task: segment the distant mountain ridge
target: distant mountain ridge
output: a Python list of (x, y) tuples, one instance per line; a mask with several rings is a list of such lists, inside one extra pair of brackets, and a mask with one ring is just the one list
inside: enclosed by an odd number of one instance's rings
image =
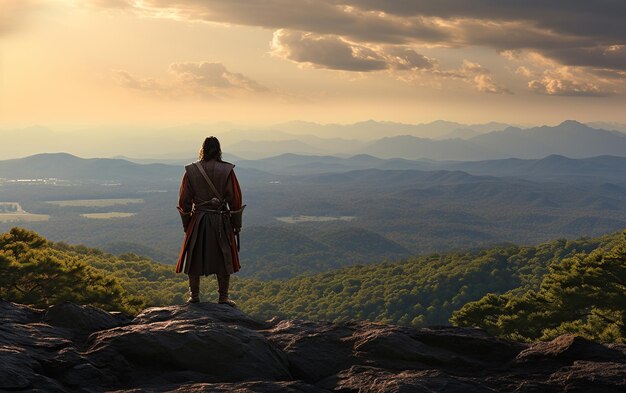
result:
[(626, 157), (604, 155), (587, 158), (570, 158), (559, 155), (551, 155), (538, 159), (529, 159), (511, 158), (491, 160), (471, 161), (451, 161), (413, 160), (398, 158), (384, 159), (365, 154), (356, 155), (347, 158), (331, 156), (299, 155), (289, 153), (258, 160), (241, 160), (236, 162), (240, 168), (252, 168), (278, 174), (295, 174), (302, 175), (318, 173), (345, 172), (353, 170), (371, 169), (390, 170), (414, 170), (427, 171), (444, 170), (463, 171), (473, 175), (506, 176), (537, 179), (554, 178), (564, 178), (613, 181), (626, 181)]
[(222, 142), (224, 152), (247, 159), (258, 159), (285, 153), (348, 156), (366, 154), (382, 158), (390, 158), (474, 161), (509, 158), (542, 158), (549, 155), (556, 154), (572, 158), (582, 158), (603, 155), (626, 156), (626, 128), (619, 124), (598, 122), (585, 124), (572, 120), (567, 120), (558, 125), (527, 128), (514, 127), (504, 123), (466, 124), (439, 120), (430, 123), (414, 124), (370, 120), (351, 124), (320, 124), (300, 121), (278, 124), (264, 128), (248, 128), (231, 125), (197, 125), (149, 130), (145, 128), (129, 128), (124, 136), (120, 136), (121, 127), (106, 133), (106, 127), (88, 129), (83, 132), (57, 132), (40, 126), (2, 131), (2, 136), (11, 143), (0, 145), (0, 157), (26, 156), (41, 151), (30, 143), (30, 137), (37, 139), (40, 146), (48, 151), (63, 151), (68, 145), (81, 146), (79, 154), (134, 157), (135, 162), (179, 163), (187, 157), (195, 156), (196, 147), (206, 135), (216, 135)]
[(320, 136), (330, 136), (366, 140), (375, 140), (385, 136), (408, 135), (425, 138), (441, 139), (452, 133), (458, 132), (461, 134), (466, 133), (470, 130), (477, 134), (505, 129), (509, 124), (494, 122), (468, 125), (449, 121), (439, 120), (428, 123), (414, 124), (401, 123), (397, 122), (368, 120), (349, 124), (321, 124), (309, 122), (295, 121), (274, 125), (275, 129), (283, 132), (298, 133), (305, 132)]
[(23, 158), (0, 161), (0, 177), (11, 179), (30, 178), (58, 178), (68, 180), (84, 180), (105, 181), (109, 180), (124, 181), (153, 181), (157, 179), (168, 180), (180, 179), (182, 172), (180, 167), (161, 164), (138, 164), (122, 159), (96, 158), (85, 159), (66, 153), (46, 153)]
[[(22, 158), (0, 161), (0, 178), (13, 179), (30, 179), (53, 178), (76, 181), (115, 181), (159, 184), (165, 182), (179, 182), (184, 172), (183, 165), (173, 165), (157, 163), (141, 164), (124, 159), (100, 158), (82, 158), (66, 153), (44, 153)], [(242, 178), (250, 181), (272, 178), (272, 175), (251, 168), (238, 171)]]
[[(554, 154), (538, 159), (507, 158), (503, 159), (471, 161), (453, 161), (413, 160), (401, 158), (389, 158), (385, 159), (366, 154), (360, 154), (348, 157), (341, 157), (325, 155), (303, 155), (287, 153), (258, 160), (248, 160), (232, 157), (239, 177), (254, 182), (275, 180), (278, 175), (300, 175), (344, 172), (368, 169), (390, 170), (449, 171), (462, 171), (473, 175), (506, 176), (534, 179), (564, 178), (613, 181), (626, 181), (626, 156), (601, 155), (587, 158), (571, 158), (561, 155)], [(183, 164), (162, 164), (153, 162), (145, 164), (135, 162), (133, 158), (101, 158), (85, 159), (66, 153), (46, 153), (23, 158), (0, 161), (0, 178), (14, 179), (25, 178), (62, 178), (68, 180), (85, 180), (104, 181), (111, 180), (159, 183), (165, 181), (179, 181), (183, 171)]]
[(510, 157), (527, 158), (539, 158), (554, 154), (562, 155), (573, 158), (583, 158), (601, 155), (609, 155), (626, 156), (626, 135), (618, 132), (592, 128), (576, 121), (568, 120), (554, 127), (544, 126), (525, 129), (510, 127), (500, 132), (493, 132), (471, 138), (470, 141), (479, 144), (485, 148), (500, 152)]
[[(556, 154), (574, 158), (584, 158), (603, 155), (626, 156), (626, 134), (616, 131), (593, 128), (573, 120), (567, 120), (556, 126), (544, 126), (525, 129), (514, 127), (495, 128), (499, 123), (470, 126), (446, 122), (437, 122), (417, 126), (393, 123), (365, 122), (352, 125), (331, 125), (303, 124), (304, 130), (316, 135), (301, 135), (279, 131), (280, 137), (264, 139), (249, 139), (228, 146), (232, 153), (248, 159), (258, 159), (282, 153), (329, 155), (355, 155), (364, 154), (382, 158), (389, 158), (474, 161), (511, 158), (536, 159)], [(330, 129), (336, 130), (330, 139), (325, 139)], [(288, 127), (295, 127), (302, 124), (293, 125), (289, 122)], [(259, 138), (265, 134), (259, 133)], [(369, 139), (369, 143), (362, 140)]]
[(502, 131), (495, 131), (473, 137), (467, 140), (455, 139), (436, 141), (407, 135), (380, 139), (371, 143), (364, 149), (357, 152), (384, 158), (428, 159), (441, 160), (480, 160), (510, 158), (540, 158), (554, 154), (575, 158), (583, 158), (604, 155), (626, 156), (626, 135), (618, 132), (592, 128), (575, 121), (566, 121), (554, 127), (545, 126), (525, 129), (510, 126)]

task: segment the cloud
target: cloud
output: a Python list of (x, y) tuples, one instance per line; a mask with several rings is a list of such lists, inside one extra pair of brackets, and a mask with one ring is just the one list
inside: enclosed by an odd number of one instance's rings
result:
[(528, 83), (529, 90), (538, 94), (568, 96), (595, 97), (605, 97), (613, 94), (612, 92), (602, 90), (599, 86), (586, 82), (580, 82), (573, 80), (559, 79), (546, 76), (539, 80), (533, 80)]
[(526, 79), (529, 91), (538, 94), (560, 96), (603, 97), (614, 95), (618, 93), (616, 88), (623, 79), (626, 73), (618, 71), (593, 69), (577, 66), (562, 66), (557, 62), (545, 57), (538, 53), (511, 52), (501, 54), (510, 60), (524, 64), (515, 69), (515, 74), (519, 75)]
[(595, 68), (619, 70), (626, 70), (626, 45), (613, 45), (608, 47), (561, 48), (557, 48), (543, 51), (544, 55), (557, 61), (562, 64)]
[(383, 57), (370, 48), (360, 45), (352, 44), (336, 36), (323, 36), (281, 29), (274, 33), (271, 46), (273, 54), (296, 62), (309, 65), (313, 67), (337, 70), (367, 72), (387, 69), (389, 66)]
[(432, 69), (437, 65), (436, 61), (421, 54), (412, 49), (404, 47), (390, 47), (386, 49), (386, 57), (389, 59), (390, 67), (397, 70), (419, 70)]
[(185, 62), (181, 63), (174, 63), (169, 66), (169, 71), (174, 80), (166, 81), (158, 81), (154, 79), (137, 77), (124, 70), (113, 70), (113, 80), (117, 85), (129, 89), (166, 96), (178, 97), (185, 96), (192, 96), (208, 98), (214, 98), (222, 94), (229, 92), (267, 92), (269, 89), (240, 73), (229, 72), (223, 64), (215, 62)]
[[(619, 0), (576, 1), (564, 0), (529, 0), (521, 2), (517, 0), (477, 0), (469, 2), (465, 0), (422, 0), (400, 1), (356, 0), (144, 0), (131, 2), (135, 11), (147, 14), (222, 23), (257, 26), (273, 29), (284, 29), (345, 37), (351, 42), (395, 44), (425, 43), (452, 46), (482, 45), (501, 50), (522, 48), (527, 49), (592, 48), (598, 49), (579, 53), (595, 58), (601, 50), (626, 43), (626, 24), (622, 22), (626, 11), (626, 2)], [(118, 6), (127, 2), (120, 0), (97, 0), (100, 5)]]
[(435, 17), (450, 20), (460, 19), (499, 22), (522, 22), (534, 28), (554, 32), (558, 35), (591, 38), (601, 43), (624, 40), (626, 36), (626, 26), (623, 22), (623, 17), (626, 13), (626, 2), (619, 0), (596, 0), (592, 1), (576, 0), (527, 0), (523, 1), (515, 0), (436, 0), (387, 1), (369, 0), (342, 0), (337, 2), (357, 7), (363, 10), (380, 11), (393, 15), (408, 18), (417, 16), (428, 17)]
[[(437, 68), (434, 62), (419, 53), (420, 47), (455, 48), (486, 47), (501, 52), (520, 51), (539, 54), (563, 66), (584, 67), (593, 72), (614, 76), (615, 83), (619, 84), (626, 69), (626, 2), (622, 0), (524, 0), (436, 0), (384, 1), (372, 0), (119, 0), (91, 0), (101, 6), (127, 9), (138, 14), (159, 17), (261, 27), (274, 30), (273, 53), (286, 59), (316, 68), (358, 72), (370, 72), (384, 70), (412, 70), (416, 72)], [(507, 89), (497, 86), (489, 75), (482, 73), (471, 77), (475, 86), (479, 91), (505, 93)]]
[(532, 72), (530, 71), (528, 67), (523, 66), (519, 66), (516, 70), (515, 73), (519, 75), (521, 75), (528, 78), (532, 76)]
[(561, 96), (588, 97), (607, 97), (617, 93), (609, 87), (603, 85), (593, 77), (584, 73), (582, 70), (573, 70), (567, 67), (560, 67), (553, 70), (544, 71), (542, 76), (528, 82), (528, 87), (531, 92), (539, 94)]
[(192, 20), (263, 27), (273, 29), (285, 29), (323, 34), (339, 35), (355, 41), (386, 43), (401, 43), (415, 40), (436, 41), (448, 39), (446, 31), (431, 21), (420, 17), (406, 18), (388, 16), (383, 18), (378, 12), (363, 12), (358, 8), (328, 0), (146, 0), (134, 4), (135, 11), (150, 15), (167, 16)]
[(434, 67), (435, 61), (407, 47), (374, 45), (368, 46), (349, 42), (337, 36), (322, 36), (311, 33), (292, 31), (281, 29), (274, 33), (271, 45), (273, 54), (300, 64), (304, 64), (316, 68), (347, 71), (364, 72), (387, 70), (407, 71), (414, 70), (429, 69)]
[(159, 85), (157, 81), (153, 79), (149, 78), (138, 78), (123, 70), (113, 70), (113, 77), (115, 82), (119, 85), (126, 88), (137, 90), (152, 92), (163, 92), (166, 90), (163, 86)]
[(239, 73), (233, 73), (227, 70), (223, 64), (214, 62), (202, 62), (198, 63), (190, 62), (184, 63), (175, 63), (170, 65), (169, 69), (177, 78), (181, 84), (192, 88), (227, 89), (242, 89), (257, 92), (267, 91), (268, 89), (251, 79)]
[(425, 74), (442, 79), (454, 78), (467, 82), (480, 92), (500, 94), (513, 94), (510, 90), (497, 84), (493, 79), (490, 72), (479, 64), (465, 60), (459, 69), (448, 70), (442, 69), (437, 61), (423, 55), (408, 47), (376, 45), (372, 46), (361, 45), (349, 42), (337, 36), (322, 36), (311, 33), (297, 32), (280, 29), (274, 33), (271, 46), (273, 54), (305, 66), (322, 69), (362, 72), (389, 71), (400, 80), (413, 82)]
[(507, 88), (496, 83), (493, 79), (489, 70), (477, 63), (467, 60), (463, 60), (463, 64), (459, 69), (439, 72), (441, 76), (460, 79), (472, 85), (477, 91), (486, 93), (499, 94), (513, 94), (513, 92)]

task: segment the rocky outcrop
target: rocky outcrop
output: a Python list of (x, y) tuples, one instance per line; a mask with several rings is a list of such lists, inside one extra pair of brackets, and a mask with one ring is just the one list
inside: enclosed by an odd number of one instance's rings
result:
[(147, 309), (132, 320), (122, 315), (108, 313), (93, 307), (65, 303), (43, 311), (0, 300), (0, 391), (91, 392), (296, 392), (307, 393), (337, 391), (346, 392), (621, 392), (626, 390), (626, 346), (597, 344), (576, 336), (562, 336), (552, 341), (530, 345), (496, 339), (477, 329), (443, 327), (416, 329), (364, 322), (343, 324), (289, 320), (258, 321), (229, 306), (205, 303)]

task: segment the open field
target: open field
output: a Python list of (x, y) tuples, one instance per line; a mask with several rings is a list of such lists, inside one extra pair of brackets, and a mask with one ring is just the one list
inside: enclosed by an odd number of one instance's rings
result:
[(0, 223), (17, 222), (30, 222), (45, 221), (49, 220), (50, 216), (43, 214), (33, 214), (26, 212), (18, 202), (0, 202)]
[(135, 213), (119, 212), (107, 212), (105, 213), (89, 213), (81, 214), (82, 217), (93, 219), (107, 219), (122, 218), (131, 217), (135, 215)]
[(300, 215), (292, 216), (276, 217), (277, 220), (283, 222), (293, 224), (293, 223), (310, 222), (319, 222), (342, 221), (351, 221), (355, 219), (355, 216), (318, 216)]
[(31, 222), (44, 221), (48, 221), (50, 217), (49, 215), (40, 214), (22, 213), (0, 213), (0, 223), (17, 222)]
[(24, 211), (20, 204), (16, 202), (0, 202), (0, 213), (24, 213)]
[(139, 204), (145, 202), (144, 199), (138, 198), (117, 198), (115, 199), (94, 199), (72, 200), (46, 201), (46, 203), (52, 204), (63, 207), (105, 207), (119, 205)]

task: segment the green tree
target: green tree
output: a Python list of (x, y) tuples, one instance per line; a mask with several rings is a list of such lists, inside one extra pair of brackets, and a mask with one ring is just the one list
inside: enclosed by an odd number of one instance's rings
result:
[(600, 248), (588, 253), (580, 253), (554, 262), (549, 268), (549, 273), (545, 275), (538, 290), (529, 290), (521, 295), (511, 292), (500, 295), (489, 294), (477, 301), (468, 303), (452, 315), (451, 323), (461, 326), (479, 326), (497, 335), (530, 341), (550, 339), (560, 334), (575, 333), (594, 340), (625, 342), (626, 335), (626, 230), (619, 240), (608, 249)]
[(0, 295), (9, 300), (39, 307), (45, 307), (65, 301), (95, 305), (104, 309), (124, 311), (132, 313), (138, 311), (143, 305), (143, 300), (135, 296), (129, 296), (115, 278), (106, 275), (91, 267), (77, 257), (64, 254), (52, 248), (49, 242), (35, 233), (21, 228), (14, 228), (0, 236), (0, 268), (2, 275), (0, 281)]

